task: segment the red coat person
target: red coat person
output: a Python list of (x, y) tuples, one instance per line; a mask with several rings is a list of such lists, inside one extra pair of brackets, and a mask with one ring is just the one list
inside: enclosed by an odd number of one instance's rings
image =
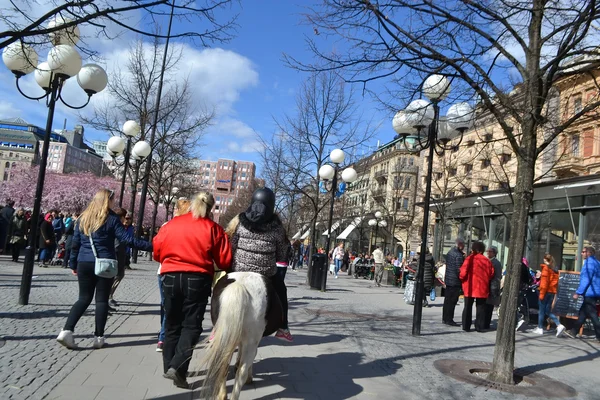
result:
[(489, 295), (489, 284), (494, 275), (494, 269), (489, 259), (482, 254), (470, 254), (465, 260), (460, 269), (459, 277), (462, 283), (463, 292), (465, 297), (480, 298), (487, 298)]

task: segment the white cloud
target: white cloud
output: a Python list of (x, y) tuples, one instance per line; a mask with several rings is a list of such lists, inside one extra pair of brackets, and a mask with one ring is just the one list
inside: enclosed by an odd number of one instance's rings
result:
[(247, 138), (256, 137), (256, 133), (254, 129), (242, 121), (229, 117), (225, 117), (223, 118), (218, 118), (215, 122), (214, 126), (209, 129), (209, 133), (220, 135), (232, 135), (238, 138)]
[(255, 153), (260, 152), (263, 148), (263, 143), (257, 140), (253, 140), (255, 141), (250, 141), (242, 143), (236, 142), (229, 142), (227, 148), (230, 152), (239, 153)]
[(21, 110), (15, 107), (12, 102), (9, 102), (4, 100), (0, 100), (0, 119), (13, 118), (19, 117), (22, 113)]

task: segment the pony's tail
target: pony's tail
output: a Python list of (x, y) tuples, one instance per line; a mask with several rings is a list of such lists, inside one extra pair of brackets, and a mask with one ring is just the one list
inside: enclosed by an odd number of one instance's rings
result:
[(241, 342), (246, 311), (246, 309), (251, 302), (249, 294), (243, 285), (237, 281), (232, 283), (224, 289), (219, 299), (219, 313), (217, 322), (214, 328), (214, 339), (210, 342), (206, 339), (207, 345), (205, 357), (202, 361), (202, 366), (206, 371), (204, 383), (202, 391), (202, 398), (212, 399), (216, 399), (220, 388), (226, 384), (229, 366), (234, 352)]

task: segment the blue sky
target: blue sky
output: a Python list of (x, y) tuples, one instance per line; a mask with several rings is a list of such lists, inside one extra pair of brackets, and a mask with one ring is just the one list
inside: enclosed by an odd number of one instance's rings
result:
[[(255, 132), (266, 138), (276, 132), (273, 117), (280, 118), (285, 113), (294, 113), (296, 91), (306, 74), (286, 67), (282, 61), (282, 53), (286, 52), (297, 58), (308, 61), (314, 57), (306, 48), (305, 34), (317, 39), (327, 48), (324, 38), (316, 37), (312, 26), (304, 24), (301, 13), (305, 12), (309, 1), (267, 0), (247, 0), (240, 3), (234, 3), (228, 13), (239, 13), (237, 33), (230, 43), (217, 44), (211, 49), (192, 48), (189, 44), (175, 44), (184, 50), (185, 62), (179, 71), (183, 77), (187, 74), (197, 87), (196, 94), (198, 101), (214, 107), (217, 113), (214, 123), (207, 131), (204, 140), (204, 145), (199, 151), (203, 159), (231, 158), (259, 162)], [(0, 74), (0, 118), (20, 117), (41, 127), (45, 127), (46, 109), (44, 104), (25, 99), (18, 94), (8, 71), (4, 69)], [(105, 66), (110, 74), (111, 69), (118, 68), (118, 64), (125, 54), (128, 43), (135, 39), (130, 35), (125, 35), (117, 41), (98, 41), (92, 37), (88, 38), (90, 47), (95, 46), (105, 57)], [(381, 132), (377, 136), (382, 142), (392, 140), (391, 115), (380, 113), (376, 104), (369, 98), (356, 97), (364, 114), (370, 118), (383, 121)], [(63, 107), (58, 106), (53, 129), (61, 129), (66, 117), (68, 130), (79, 122), (75, 113)], [(70, 81), (66, 94), (75, 103), (84, 99), (75, 83)], [(107, 134), (87, 129), (87, 140), (107, 139)], [(175, 25), (174, 32), (189, 30), (189, 25)], [(35, 83), (28, 81), (24, 87), (36, 93)], [(86, 113), (91, 111), (92, 104), (86, 108)]]

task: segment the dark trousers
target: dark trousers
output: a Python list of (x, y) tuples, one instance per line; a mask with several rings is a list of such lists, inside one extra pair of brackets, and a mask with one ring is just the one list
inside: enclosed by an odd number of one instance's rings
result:
[(284, 281), (287, 269), (288, 268), (284, 268), (278, 267), (276, 274), (272, 278), (272, 282), (274, 289), (278, 296), (280, 300), (282, 306), (283, 312), (283, 321), (281, 329), (288, 329), (288, 309), (287, 288)]
[(211, 293), (212, 276), (206, 274), (192, 273), (169, 273), (162, 275), (165, 318), (165, 341), (163, 347), (163, 361), (164, 373), (170, 368), (176, 369), (182, 377), (186, 377), (194, 348), (198, 341), (202, 332), (202, 323), (209, 297)]
[(461, 288), (460, 286), (447, 286), (445, 290), (445, 294), (442, 313), (442, 322), (448, 323), (454, 321), (455, 308), (458, 302), (460, 294)]
[(21, 243), (17, 242), (15, 243), (13, 243), (11, 248), (12, 256), (12, 260), (17, 262), (20, 255), (21, 249), (23, 246)]
[(486, 302), (485, 307), (484, 330), (485, 329), (490, 329), (493, 314), (494, 306), (493, 304), (487, 304)]
[(114, 280), (109, 297), (111, 299), (113, 299), (114, 294), (121, 282), (124, 277), (125, 273), (126, 261), (125, 263), (126, 254), (124, 246), (117, 247), (117, 252), (118, 270), (117, 275)]
[(108, 315), (108, 298), (113, 279), (98, 277), (95, 273), (95, 266), (93, 262), (78, 262), (77, 274), (79, 286), (79, 298), (71, 309), (66, 323), (63, 329), (73, 331), (77, 323), (89, 306), (95, 294), (95, 336), (103, 336)]
[(579, 313), (579, 317), (577, 322), (573, 330), (577, 333), (587, 318), (590, 318), (594, 327), (596, 338), (600, 341), (600, 322), (598, 316), (598, 312), (596, 307), (596, 303), (599, 298), (591, 297), (584, 297), (583, 303)]
[(472, 307), (474, 302), (476, 305), (476, 314), (475, 327), (478, 332), (484, 330), (485, 310), (486, 302), (487, 298), (479, 298), (465, 297), (464, 309), (462, 316), (462, 329), (468, 332), (471, 328), (472, 322)]

